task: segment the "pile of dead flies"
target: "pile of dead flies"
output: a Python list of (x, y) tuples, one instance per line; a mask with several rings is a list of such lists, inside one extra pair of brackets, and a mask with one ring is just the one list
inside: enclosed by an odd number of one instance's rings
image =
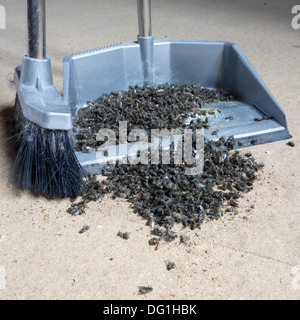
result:
[(207, 128), (207, 123), (199, 118), (191, 123), (186, 124), (185, 121), (188, 117), (201, 113), (204, 118), (209, 113), (203, 107), (207, 104), (222, 101), (229, 101), (234, 97), (228, 96), (219, 91), (215, 91), (195, 85), (175, 85), (164, 84), (155, 87), (151, 86), (137, 87), (139, 86), (130, 87), (128, 91), (118, 91), (108, 94), (104, 94), (98, 99), (91, 102), (87, 102), (87, 106), (80, 109), (74, 123), (76, 138), (74, 148), (78, 151), (87, 152), (92, 148), (97, 148), (103, 143), (96, 141), (96, 135), (100, 129), (110, 129), (115, 132), (118, 140), (119, 124), (120, 121), (127, 121), (128, 134), (134, 128), (145, 130), (150, 137), (150, 129), (170, 129), (183, 128), (187, 127), (193, 129)]
[[(204, 154), (204, 169), (201, 175), (186, 175), (184, 165), (177, 165), (173, 163), (167, 165), (135, 164), (137, 165), (117, 164), (109, 168), (105, 168), (102, 174), (107, 178), (100, 183), (94, 175), (88, 176), (86, 182), (87, 187), (80, 201), (72, 204), (68, 212), (75, 215), (84, 213), (86, 205), (89, 201), (97, 201), (107, 194), (111, 194), (112, 198), (121, 197), (126, 198), (137, 213), (147, 220), (152, 232), (157, 238), (153, 238), (154, 245), (162, 239), (169, 242), (175, 239), (177, 235), (172, 229), (175, 223), (180, 223), (185, 227), (193, 229), (200, 227), (204, 220), (214, 220), (219, 218), (227, 212), (236, 213), (238, 205), (238, 199), (244, 194), (253, 189), (253, 183), (264, 164), (257, 163), (250, 152), (245, 154), (232, 150), (235, 144), (234, 137), (225, 140), (222, 136), (219, 140), (211, 140), (205, 139)], [(233, 99), (220, 92), (209, 90), (196, 85), (174, 85), (166, 84), (157, 86), (130, 87), (128, 91), (116, 92), (102, 95), (99, 99), (88, 103), (87, 107), (80, 109), (75, 120), (77, 131), (75, 146), (75, 150), (86, 152), (90, 149), (98, 147), (95, 137), (96, 133), (102, 128), (110, 128), (118, 132), (118, 121), (128, 121), (128, 132), (133, 128), (153, 129), (186, 127), (194, 129), (206, 127), (205, 121), (195, 121), (191, 124), (185, 124), (185, 120), (197, 109), (204, 108), (205, 104), (220, 101), (227, 101)]]

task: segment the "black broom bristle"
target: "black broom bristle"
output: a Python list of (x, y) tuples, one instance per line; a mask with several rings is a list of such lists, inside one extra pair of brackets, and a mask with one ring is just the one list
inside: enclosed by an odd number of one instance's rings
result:
[(18, 96), (15, 103), (13, 130), (17, 137), (16, 145), (17, 147), (17, 153), (14, 165), (9, 179), (9, 183), (14, 184), (23, 189), (27, 189), (37, 193), (42, 194), (48, 197), (56, 197), (60, 198), (69, 197), (73, 198), (81, 194), (85, 185), (83, 179), (85, 172), (78, 160), (75, 154), (72, 143), (72, 135), (69, 131), (45, 129), (24, 117), (21, 108)]

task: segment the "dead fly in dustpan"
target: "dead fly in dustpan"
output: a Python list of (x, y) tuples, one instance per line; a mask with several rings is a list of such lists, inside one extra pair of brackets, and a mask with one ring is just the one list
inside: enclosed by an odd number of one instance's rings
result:
[(98, 162), (94, 152), (87, 153), (77, 152), (75, 157), (71, 142), (72, 117), (89, 101), (95, 100), (104, 93), (127, 90), (132, 85), (158, 85), (166, 83), (181, 84), (194, 84), (221, 91), (235, 97), (234, 100), (224, 101), (210, 104), (204, 107), (212, 113), (213, 120), (206, 134), (213, 140), (217, 131), (219, 136), (229, 137), (234, 135), (237, 146), (254, 142), (258, 144), (290, 138), (285, 113), (279, 105), (238, 46), (232, 42), (216, 41), (170, 40), (154, 41), (151, 26), (151, 0), (138, 0), (139, 33), (138, 41), (105, 47), (71, 55), (64, 58), (64, 98), (59, 95), (53, 85), (50, 61), (45, 52), (45, 0), (27, 0), (28, 24), (28, 54), (24, 57), (22, 66), (16, 68), (15, 79), (17, 94), (16, 130), (20, 133), (19, 143), (20, 147), (11, 180), (23, 188), (30, 189), (51, 196), (73, 196), (78, 194), (83, 187), (82, 177), (84, 173), (82, 166), (88, 171), (97, 171)]

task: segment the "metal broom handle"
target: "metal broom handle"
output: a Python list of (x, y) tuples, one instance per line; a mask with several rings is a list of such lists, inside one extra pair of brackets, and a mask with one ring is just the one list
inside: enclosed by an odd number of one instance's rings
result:
[(45, 0), (26, 0), (27, 27), (27, 55), (29, 58), (42, 59), (46, 59), (46, 23), (45, 4)]
[(142, 37), (151, 37), (152, 35), (151, 15), (151, 0), (139, 0), (137, 1), (138, 5), (138, 16), (139, 32), (139, 36)]

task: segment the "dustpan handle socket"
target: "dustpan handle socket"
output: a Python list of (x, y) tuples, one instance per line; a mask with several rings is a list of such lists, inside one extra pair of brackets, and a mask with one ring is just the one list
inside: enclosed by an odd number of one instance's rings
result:
[(138, 18), (139, 32), (139, 36), (142, 37), (151, 37), (152, 35), (151, 15), (151, 0), (139, 0), (137, 1), (138, 5)]
[(27, 27), (27, 55), (29, 58), (40, 59), (46, 59), (46, 23), (45, 4), (45, 0), (26, 0)]

